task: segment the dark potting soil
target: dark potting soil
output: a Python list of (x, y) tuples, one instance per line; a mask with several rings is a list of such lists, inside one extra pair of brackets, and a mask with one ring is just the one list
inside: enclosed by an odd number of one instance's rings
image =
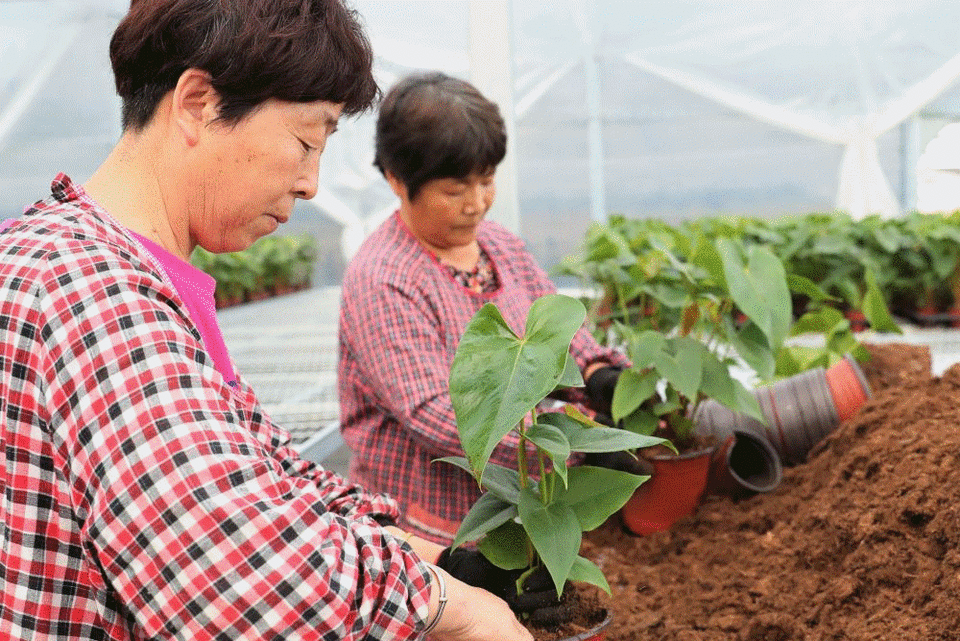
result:
[(594, 629), (606, 620), (608, 616), (608, 606), (605, 602), (606, 595), (601, 596), (600, 592), (592, 586), (585, 584), (568, 584), (562, 600), (561, 606), (566, 608), (571, 618), (568, 622), (561, 625), (542, 628), (527, 624), (527, 626), (536, 641), (558, 641), (562, 639), (570, 639)]
[(960, 364), (936, 378), (930, 375), (930, 355), (925, 347), (895, 344), (867, 346), (873, 357), (863, 368), (875, 394), (855, 417), (841, 425), (812, 452), (805, 463), (785, 470), (783, 483), (776, 491), (740, 501), (712, 497), (668, 531), (638, 538), (624, 533), (615, 518), (586, 536), (582, 553), (601, 565), (614, 593), (606, 602), (614, 617), (605, 637), (610, 641), (684, 641), (737, 640), (742, 641), (899, 640), (936, 641), (960, 638)]

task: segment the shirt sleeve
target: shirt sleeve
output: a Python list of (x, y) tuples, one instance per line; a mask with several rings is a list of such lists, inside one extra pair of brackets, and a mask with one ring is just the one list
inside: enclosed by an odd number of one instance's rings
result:
[[(378, 283), (352, 289), (347, 301), (354, 316), (340, 330), (350, 332), (351, 357), (363, 371), (365, 393), (378, 400), (378, 405), (393, 416), (409, 433), (411, 438), (434, 457), (465, 455), (459, 439), (455, 414), (449, 392), (449, 376), (451, 364), (448, 342), (460, 338), (446, 335), (448, 330), (427, 299), (387, 283)], [(491, 463), (516, 468), (516, 450), (519, 440), (515, 432), (511, 432), (498, 444), (490, 458)], [(527, 453), (533, 457), (536, 449), (531, 445)]]
[(351, 639), (415, 639), (427, 614), (430, 574), (409, 548), (367, 518), (355, 517), (393, 508), (328, 473), (277, 454), (265, 433), (249, 427), (262, 418), (222, 381), (158, 279), (95, 247), (68, 245), (48, 257), (47, 276), (36, 287), (37, 344), (50, 432), (91, 557), (102, 571), (90, 580), (99, 581), (123, 603), (144, 637), (200, 640), (296, 638)]
[(248, 398), (246, 405), (252, 407), (257, 419), (250, 422), (253, 432), (263, 432), (262, 441), (268, 445), (267, 450), (272, 458), (280, 465), (284, 473), (316, 486), (320, 492), (329, 510), (345, 517), (369, 517), (375, 520), (385, 516), (389, 522), (397, 522), (400, 516), (398, 506), (395, 500), (385, 494), (373, 493), (312, 461), (302, 458), (296, 450), (289, 446), (290, 437), (288, 432), (272, 423), (257, 400), (253, 391), (240, 373), (238, 380), (237, 393)]

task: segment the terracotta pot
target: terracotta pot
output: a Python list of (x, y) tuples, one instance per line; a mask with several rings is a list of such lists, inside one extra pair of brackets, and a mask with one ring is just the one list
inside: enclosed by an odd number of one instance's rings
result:
[(666, 530), (679, 519), (692, 513), (699, 504), (705, 492), (714, 446), (677, 455), (656, 455), (649, 458), (654, 470), (649, 480), (639, 487), (620, 511), (623, 524), (631, 533), (643, 535)]
[(950, 327), (956, 328), (960, 328), (960, 307), (951, 307), (947, 312), (947, 316), (948, 322)]
[(846, 318), (850, 321), (851, 330), (854, 332), (862, 332), (869, 328), (869, 323), (862, 311), (855, 310), (849, 310), (844, 313)]
[(850, 355), (846, 355), (844, 359), (825, 371), (826, 378), (840, 422), (850, 419), (862, 407), (870, 396), (870, 387), (860, 367)]
[(569, 637), (565, 637), (559, 641), (603, 641), (606, 636), (606, 629), (610, 624), (612, 620), (612, 614), (608, 612), (606, 617), (601, 623), (594, 627), (577, 635)]
[(937, 309), (934, 305), (925, 305), (916, 309), (910, 316), (911, 320), (917, 325), (921, 327), (934, 327), (940, 324), (944, 320), (945, 316), (939, 313)]
[(707, 485), (707, 493), (742, 498), (758, 493), (770, 492), (778, 487), (782, 480), (782, 464), (776, 451), (766, 439), (755, 434), (735, 430), (715, 451), (711, 459), (710, 470)]

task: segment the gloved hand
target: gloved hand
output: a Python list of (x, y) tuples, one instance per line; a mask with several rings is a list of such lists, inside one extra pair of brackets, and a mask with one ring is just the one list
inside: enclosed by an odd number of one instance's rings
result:
[(609, 414), (616, 385), (624, 368), (616, 366), (603, 366), (595, 370), (585, 382), (585, 390), (593, 409), (602, 413)]
[[(650, 462), (629, 452), (620, 451), (605, 453), (584, 453), (583, 465), (599, 467), (640, 475), (652, 475), (653, 467)], [(603, 413), (599, 413), (594, 416), (594, 421), (610, 427), (616, 427), (611, 417)]]
[(540, 627), (556, 627), (570, 620), (572, 614), (567, 605), (558, 598), (553, 582), (545, 566), (541, 566), (525, 580), (522, 594), (517, 595), (516, 582), (522, 572), (521, 570), (505, 570), (496, 566), (484, 557), (479, 551), (461, 548), (453, 550), (448, 547), (442, 551), (436, 562), (437, 566), (445, 570), (454, 577), (470, 585), (482, 588), (505, 600), (517, 615)]

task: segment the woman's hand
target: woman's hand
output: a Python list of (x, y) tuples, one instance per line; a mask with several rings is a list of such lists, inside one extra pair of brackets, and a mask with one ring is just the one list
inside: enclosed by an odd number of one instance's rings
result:
[[(518, 620), (506, 602), (484, 589), (473, 587), (454, 578), (444, 570), (438, 568), (438, 572), (443, 572), (447, 591), (447, 604), (436, 627), (428, 638), (446, 641), (532, 641), (533, 636)], [(431, 595), (430, 617), (436, 612), (439, 597), (436, 584)]]

